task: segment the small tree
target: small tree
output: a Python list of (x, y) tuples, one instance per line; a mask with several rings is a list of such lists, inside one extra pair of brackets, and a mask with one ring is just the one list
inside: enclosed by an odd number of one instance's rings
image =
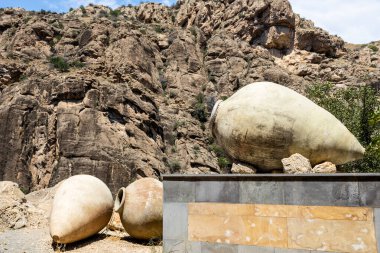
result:
[(380, 172), (380, 102), (375, 90), (371, 86), (355, 87), (351, 87), (344, 89), (334, 89), (334, 85), (330, 83), (320, 83), (308, 88), (307, 93), (308, 97), (320, 106), (326, 109), (341, 121), (358, 139), (366, 149), (364, 159), (349, 163), (338, 167), (342, 170), (348, 172)]

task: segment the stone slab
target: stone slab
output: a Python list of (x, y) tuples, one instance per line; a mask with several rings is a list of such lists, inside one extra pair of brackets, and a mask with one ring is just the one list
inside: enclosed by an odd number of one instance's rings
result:
[(364, 206), (368, 206), (380, 208), (380, 182), (368, 181), (366, 182), (359, 182), (360, 203), (360, 205)]
[(312, 251), (307, 250), (291, 249), (279, 248), (275, 248), (275, 249), (274, 253), (309, 253)]
[(195, 182), (189, 181), (165, 181), (163, 182), (164, 188), (164, 202), (194, 202), (195, 200)]
[(163, 208), (163, 239), (166, 240), (168, 239), (173, 240), (187, 240), (188, 223), (188, 219), (187, 204), (185, 203), (164, 203)]
[(373, 209), (364, 207), (313, 206), (278, 205), (219, 203), (188, 203), (188, 240), (215, 243), (243, 245), (304, 250), (317, 250), (323, 247), (332, 252), (357, 252), (351, 249), (363, 249), (367, 252), (376, 252), (376, 243), (373, 219)]
[(268, 204), (284, 204), (284, 186), (285, 182), (281, 181), (239, 181), (240, 197), (240, 203), (247, 203)]
[(350, 253), (361, 252), (376, 252), (376, 242), (373, 221), (362, 221), (340, 220), (328, 220), (288, 218), (288, 229), (289, 239), (287, 248), (317, 250), (322, 248), (326, 251), (333, 251)]
[(186, 252), (186, 247), (185, 249), (186, 243), (186, 241), (182, 240), (173, 240), (165, 239), (163, 242), (163, 253), (183, 252)]
[(187, 246), (187, 250), (186, 253), (200, 253), (202, 252), (201, 248), (202, 250), (202, 243), (200, 242), (188, 242)]
[(222, 244), (216, 243), (218, 244), (212, 243), (202, 242), (201, 249), (201, 253), (238, 253), (238, 247), (237, 245), (227, 244)]
[(360, 206), (359, 199), (359, 191), (358, 182), (334, 181), (287, 181), (284, 186), (285, 200), (285, 204), (290, 205), (306, 205), (329, 206)]
[(271, 247), (265, 247), (253, 246), (243, 245), (239, 245), (238, 248), (238, 253), (274, 253), (275, 251), (275, 249)]
[(374, 219), (375, 229), (377, 244), (377, 252), (380, 253), (380, 208), (375, 208), (374, 211)]
[(195, 202), (216, 202), (239, 203), (239, 183), (236, 181), (200, 181), (196, 183), (195, 194)]
[(380, 181), (380, 173), (346, 173), (324, 174), (320, 173), (316, 174), (281, 174), (283, 173), (275, 174), (266, 174), (251, 174), (247, 175), (237, 174), (213, 174), (215, 175), (207, 174), (200, 174), (196, 175), (192, 174), (166, 174), (162, 175), (163, 181), (217, 181), (234, 180), (238, 181), (247, 180), (253, 181), (262, 180), (271, 181), (275, 180), (277, 181), (282, 180), (289, 181), (304, 180), (302, 181), (309, 180), (313, 181), (318, 180), (324, 180), (347, 181)]

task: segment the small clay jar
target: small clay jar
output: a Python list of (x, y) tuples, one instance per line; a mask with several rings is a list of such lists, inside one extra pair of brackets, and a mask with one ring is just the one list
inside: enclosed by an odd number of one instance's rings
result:
[(50, 234), (54, 241), (58, 243), (71, 243), (88, 237), (97, 233), (107, 225), (111, 217), (113, 210), (113, 196), (106, 184), (96, 177), (88, 175), (76, 175), (65, 180), (59, 187), (54, 197), (50, 218)]
[(146, 239), (161, 238), (162, 234), (163, 212), (162, 213), (163, 199), (163, 184), (158, 180), (151, 178), (143, 178), (134, 182), (125, 188), (120, 188), (115, 199), (114, 210), (119, 213), (122, 224), (129, 235), (137, 239)]

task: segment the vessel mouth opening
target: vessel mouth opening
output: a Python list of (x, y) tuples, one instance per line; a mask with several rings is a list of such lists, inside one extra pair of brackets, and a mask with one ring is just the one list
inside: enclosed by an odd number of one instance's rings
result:
[(218, 100), (213, 107), (210, 118), (210, 125), (209, 123), (210, 129), (212, 134), (214, 135), (213, 133), (213, 129), (215, 121), (217, 115), (217, 111), (219, 106), (222, 101), (223, 103), (223, 100)]
[(115, 200), (114, 206), (114, 210), (115, 212), (119, 212), (122, 208), (125, 200), (125, 195), (124, 188), (120, 188), (118, 192), (117, 193)]

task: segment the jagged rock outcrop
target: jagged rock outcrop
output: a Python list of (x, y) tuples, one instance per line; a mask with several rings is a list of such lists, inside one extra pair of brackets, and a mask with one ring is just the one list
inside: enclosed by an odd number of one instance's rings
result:
[(361, 84), (364, 76), (367, 83), (378, 87), (380, 52), (369, 48), (346, 44), (339, 38), (331, 35), (293, 13), (289, 2), (282, 0), (240, 0), (208, 1), (182, 0), (172, 7), (149, 3), (133, 6), (125, 6), (113, 11), (104, 6), (91, 5), (62, 14), (46, 12), (31, 12), (18, 8), (0, 10), (0, 180), (16, 181), (25, 192), (51, 186), (71, 175), (83, 173), (95, 175), (107, 183), (113, 192), (139, 177), (158, 177), (163, 173), (213, 173), (230, 172), (230, 168), (218, 162), (219, 152), (213, 148), (213, 140), (208, 129), (208, 115), (216, 100), (227, 97), (244, 85), (258, 81), (272, 81), (302, 92), (310, 84), (321, 81), (331, 81), (342, 87)]

